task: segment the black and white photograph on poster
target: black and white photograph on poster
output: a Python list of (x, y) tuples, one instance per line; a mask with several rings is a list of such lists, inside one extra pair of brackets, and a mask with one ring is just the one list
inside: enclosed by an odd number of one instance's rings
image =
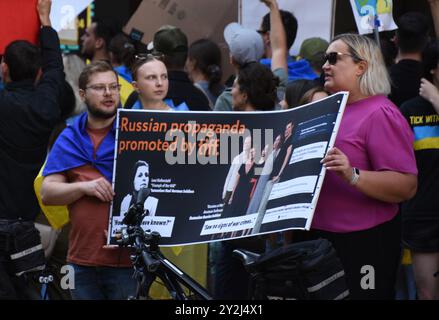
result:
[(209, 242), (257, 235), (292, 229), (309, 229), (325, 174), (325, 170), (320, 162), (329, 148), (333, 146), (349, 93), (343, 92), (294, 109), (265, 112), (160, 112), (119, 109), (118, 113), (113, 184), (115, 195), (110, 214), (108, 244), (116, 244), (116, 236), (124, 225), (123, 220), (129, 211), (138, 207), (143, 213), (141, 225), (144, 230), (157, 231), (161, 236), (160, 245), (167, 246)]

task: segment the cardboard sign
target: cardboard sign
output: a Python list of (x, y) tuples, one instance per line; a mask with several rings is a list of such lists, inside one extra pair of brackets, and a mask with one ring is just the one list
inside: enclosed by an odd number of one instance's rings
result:
[(125, 33), (146, 44), (152, 41), (154, 33), (163, 25), (167, 24), (176, 26), (182, 29), (188, 37), (189, 44), (201, 38), (208, 38), (218, 43), (222, 50), (223, 62), (223, 69), (229, 67), (228, 58), (228, 50), (223, 35), (223, 31), (226, 25), (231, 22), (238, 21), (238, 1), (234, 0), (212, 0), (208, 1), (190, 0), (181, 1), (173, 0), (143, 0), (135, 13), (124, 28)]
[(6, 46), (11, 42), (15, 40), (27, 40), (35, 44), (37, 43), (40, 24), (36, 8), (37, 0), (19, 0), (9, 1), (1, 0), (0, 5), (1, 18), (0, 21), (0, 54), (3, 54)]
[[(378, 23), (378, 31), (388, 31), (398, 29), (393, 19), (392, 10), (393, 12), (393, 4), (392, 0), (350, 0), (351, 5), (359, 34), (368, 34), (374, 32), (375, 24)], [(375, 18), (377, 18), (377, 22)]]

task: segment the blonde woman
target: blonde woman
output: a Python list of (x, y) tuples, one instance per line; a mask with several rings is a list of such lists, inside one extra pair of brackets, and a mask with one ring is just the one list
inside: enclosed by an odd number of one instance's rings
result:
[(184, 102), (176, 107), (171, 99), (165, 99), (169, 88), (169, 82), (167, 69), (165, 65), (161, 60), (161, 55), (154, 55), (148, 54), (136, 56), (136, 61), (133, 67), (132, 74), (133, 80), (132, 84), (134, 88), (139, 94), (139, 100), (133, 105), (132, 109), (160, 110), (179, 111), (185, 111), (189, 110), (188, 106)]
[(326, 52), (323, 68), (325, 76), (325, 89), (331, 93), (349, 91), (348, 101), (335, 144), (322, 161), (327, 171), (312, 225), (314, 236), (324, 237), (332, 242), (344, 266), (351, 299), (394, 299), (394, 286), (400, 253), (400, 227), (398, 203), (409, 199), (415, 194), (417, 186), (417, 171), (413, 148), (413, 135), (407, 123), (395, 105), (386, 97), (390, 91), (389, 79), (380, 50), (373, 40), (363, 36), (351, 34), (345, 34), (336, 37), (330, 44)]

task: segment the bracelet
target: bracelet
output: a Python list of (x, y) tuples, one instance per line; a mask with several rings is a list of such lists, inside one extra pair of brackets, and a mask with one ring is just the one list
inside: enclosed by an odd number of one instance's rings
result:
[(350, 183), (352, 185), (356, 185), (360, 176), (360, 170), (357, 168), (353, 167), (352, 170), (352, 177)]

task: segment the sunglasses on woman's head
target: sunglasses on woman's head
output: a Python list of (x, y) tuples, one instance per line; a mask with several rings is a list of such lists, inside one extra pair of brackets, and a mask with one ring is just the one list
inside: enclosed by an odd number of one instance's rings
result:
[(349, 56), (355, 58), (353, 55), (345, 53), (337, 52), (329, 52), (324, 55), (324, 59), (325, 63), (327, 60), (330, 65), (335, 65), (337, 62), (339, 58), (339, 56), (343, 56), (344, 55)]

